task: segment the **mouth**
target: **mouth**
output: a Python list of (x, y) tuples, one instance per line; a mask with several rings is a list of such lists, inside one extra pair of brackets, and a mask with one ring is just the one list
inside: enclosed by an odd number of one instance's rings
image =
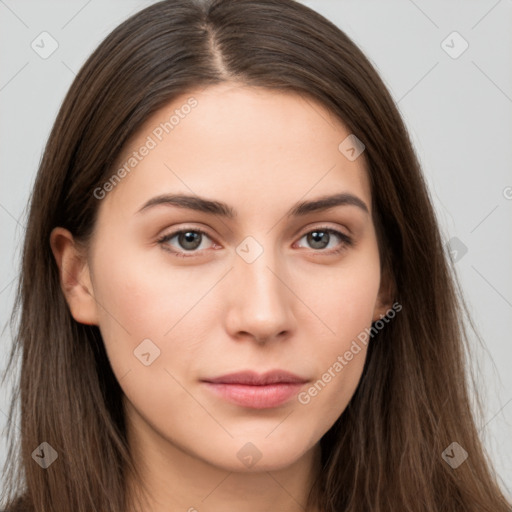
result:
[(203, 379), (202, 381), (212, 393), (230, 402), (240, 406), (255, 409), (263, 409), (277, 407), (286, 403), (293, 397), (308, 380), (283, 370), (275, 370), (261, 374), (250, 371), (238, 372), (218, 377)]

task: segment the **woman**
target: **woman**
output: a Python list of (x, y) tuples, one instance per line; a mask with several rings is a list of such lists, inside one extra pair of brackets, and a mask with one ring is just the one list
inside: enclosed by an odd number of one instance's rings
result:
[(291, 0), (167, 0), (148, 7), (117, 27), (84, 64), (62, 105), (44, 153), (31, 200), (17, 305), (21, 317), (10, 365), (21, 355), (21, 440), (19, 457), (11, 452), (7, 510), (132, 511), (207, 510), (352, 511), (509, 511), (476, 432), (465, 376), (463, 306), (447, 262), (432, 205), (405, 127), (387, 90), (371, 64), (343, 32), (315, 12)]

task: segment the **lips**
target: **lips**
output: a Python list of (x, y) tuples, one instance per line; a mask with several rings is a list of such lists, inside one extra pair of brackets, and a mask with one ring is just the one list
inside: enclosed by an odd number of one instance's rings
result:
[(294, 384), (307, 382), (308, 380), (300, 377), (292, 373), (282, 370), (275, 370), (260, 374), (250, 371), (237, 372), (214, 378), (203, 379), (206, 382), (221, 384), (238, 384), (245, 385), (262, 386), (271, 384), (288, 383)]
[(213, 378), (203, 379), (202, 381), (211, 392), (224, 399), (239, 406), (255, 409), (264, 409), (277, 407), (286, 403), (293, 397), (308, 380), (283, 370), (275, 370), (261, 374), (251, 371), (233, 373)]

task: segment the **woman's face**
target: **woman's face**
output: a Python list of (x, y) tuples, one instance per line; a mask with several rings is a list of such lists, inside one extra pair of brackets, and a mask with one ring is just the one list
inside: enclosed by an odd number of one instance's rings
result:
[[(291, 465), (313, 448), (345, 409), (360, 379), (366, 355), (366, 345), (356, 338), (390, 307), (378, 298), (381, 280), (378, 247), (371, 212), (371, 193), (361, 148), (351, 144), (350, 132), (319, 104), (295, 94), (224, 83), (182, 96), (152, 116), (121, 155), (112, 180), (96, 192), (100, 206), (96, 229), (88, 256), (88, 275), (95, 312), (81, 321), (98, 324), (114, 372), (125, 394), (126, 413), (135, 438), (161, 450), (176, 450), (230, 471), (247, 471), (252, 467), (270, 470)], [(255, 372), (258, 376), (277, 371), (295, 375), (278, 375), (274, 381), (251, 381), (248, 376), (223, 377), (238, 372)], [(337, 196), (328, 208), (314, 207), (317, 200)]]

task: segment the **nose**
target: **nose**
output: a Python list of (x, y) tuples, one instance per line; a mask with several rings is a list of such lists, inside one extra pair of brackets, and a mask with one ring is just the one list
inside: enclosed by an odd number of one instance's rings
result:
[(290, 336), (295, 329), (295, 317), (293, 313), (293, 294), (289, 287), (284, 269), (278, 262), (270, 250), (266, 250), (253, 263), (248, 263), (242, 258), (236, 255), (233, 269), (230, 273), (230, 279), (227, 285), (229, 297), (228, 303), (229, 307), (226, 318), (226, 329), (232, 338), (239, 340), (248, 339), (255, 341), (261, 344), (277, 340), (283, 340)]

